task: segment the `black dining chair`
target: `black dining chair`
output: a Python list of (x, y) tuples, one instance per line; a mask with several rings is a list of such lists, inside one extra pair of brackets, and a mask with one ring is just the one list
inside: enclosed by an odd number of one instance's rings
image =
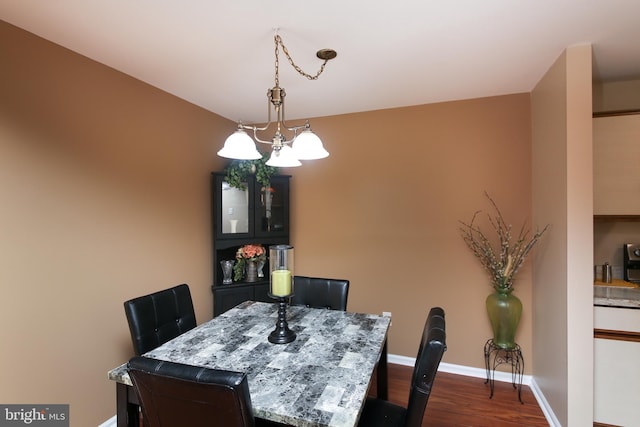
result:
[(439, 365), (446, 348), (445, 314), (443, 309), (439, 307), (433, 307), (428, 314), (415, 364), (411, 382), (407, 408), (392, 403), (386, 400), (373, 398), (367, 398), (358, 425), (362, 427), (421, 427), (427, 404)]
[(174, 287), (129, 300), (124, 303), (124, 307), (132, 339), (135, 355), (141, 355), (180, 335), (196, 326), (196, 319), (192, 300), (188, 284), (182, 284)]
[(136, 356), (128, 362), (128, 371), (142, 409), (145, 427), (183, 426), (196, 427), (204, 426), (237, 427), (252, 427), (256, 425), (253, 414), (247, 378), (245, 373), (199, 367)]
[(334, 279), (299, 276), (294, 276), (294, 294), (291, 298), (290, 305), (303, 305), (314, 308), (324, 308), (336, 310), (346, 311), (349, 286), (349, 281), (341, 279)]

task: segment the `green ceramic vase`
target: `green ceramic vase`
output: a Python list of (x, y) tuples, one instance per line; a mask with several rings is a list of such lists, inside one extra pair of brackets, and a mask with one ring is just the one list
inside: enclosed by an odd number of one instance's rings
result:
[(499, 289), (495, 292), (489, 295), (486, 300), (486, 306), (493, 332), (493, 340), (495, 345), (500, 348), (507, 349), (511, 349), (516, 346), (515, 337), (516, 331), (521, 317), (522, 309), (522, 303), (516, 296), (512, 295), (513, 288), (508, 289)]

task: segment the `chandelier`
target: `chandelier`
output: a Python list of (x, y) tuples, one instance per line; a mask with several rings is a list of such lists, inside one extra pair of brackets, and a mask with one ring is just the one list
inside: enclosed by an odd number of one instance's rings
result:
[[(257, 149), (254, 141), (271, 145), (271, 155), (266, 165), (277, 167), (294, 167), (302, 165), (300, 160), (309, 160), (325, 158), (329, 155), (318, 136), (312, 132), (308, 119), (303, 125), (288, 126), (285, 121), (285, 89), (279, 86), (279, 50), (281, 46), (289, 62), (297, 72), (310, 80), (316, 80), (323, 71), (328, 61), (336, 57), (337, 53), (330, 49), (321, 49), (315, 55), (324, 61), (316, 75), (308, 75), (300, 67), (295, 64), (277, 31), (274, 36), (275, 48), (275, 86), (267, 91), (268, 120), (265, 126), (261, 127), (246, 125), (239, 122), (236, 131), (227, 138), (222, 149), (217, 154), (222, 157), (243, 160), (255, 160), (263, 157)], [(275, 113), (275, 133), (270, 140), (262, 140), (257, 133), (265, 131), (272, 125), (272, 107)], [(247, 130), (252, 131), (253, 139), (248, 135)], [(285, 137), (284, 132), (289, 132), (290, 138)]]

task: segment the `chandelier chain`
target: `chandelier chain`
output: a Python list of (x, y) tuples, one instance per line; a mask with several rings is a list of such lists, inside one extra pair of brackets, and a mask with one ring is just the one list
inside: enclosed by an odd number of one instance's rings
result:
[(279, 46), (281, 46), (283, 51), (292, 67), (300, 74), (310, 80), (317, 80), (324, 70), (327, 63), (329, 59), (325, 59), (321, 65), (319, 71), (314, 75), (308, 74), (302, 70), (299, 66), (295, 64), (285, 45), (284, 44), (280, 35), (276, 34), (274, 37), (275, 43), (275, 71), (276, 69), (275, 78), (275, 85), (279, 87)]
[[(240, 160), (255, 160), (264, 157), (256, 148), (255, 143), (269, 144), (271, 148), (271, 156), (265, 165), (276, 167), (293, 167), (302, 165), (300, 160), (309, 160), (325, 158), (330, 154), (325, 150), (319, 137), (312, 132), (308, 119), (304, 124), (288, 126), (285, 122), (284, 104), (285, 92), (284, 88), (279, 87), (279, 52), (281, 47), (289, 62), (298, 73), (310, 80), (316, 80), (324, 70), (327, 62), (338, 54), (332, 49), (321, 49), (315, 54), (323, 62), (318, 72), (314, 75), (307, 74), (298, 66), (294, 62), (280, 36), (276, 33), (274, 37), (275, 47), (275, 87), (267, 89), (268, 121), (264, 126), (238, 124), (237, 130), (225, 140), (224, 147), (217, 153), (222, 157)], [(269, 140), (259, 137), (258, 132), (267, 131), (274, 122), (276, 126), (275, 135)], [(253, 139), (247, 133), (248, 129), (253, 131)], [(276, 112), (272, 118), (272, 110)]]

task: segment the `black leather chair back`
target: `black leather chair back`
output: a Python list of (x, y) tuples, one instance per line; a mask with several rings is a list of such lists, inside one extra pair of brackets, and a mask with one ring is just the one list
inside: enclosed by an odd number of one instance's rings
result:
[(433, 307), (430, 311), (425, 325), (421, 342), (414, 368), (406, 416), (405, 427), (421, 427), (425, 410), (440, 362), (446, 349), (445, 314), (443, 309), (439, 307)]
[(163, 361), (138, 356), (131, 359), (128, 365), (129, 373), (142, 408), (145, 427), (185, 426), (194, 427), (206, 426), (235, 427), (253, 427), (255, 423), (252, 411), (250, 395), (246, 374), (238, 372), (211, 369)]
[(171, 288), (129, 300), (124, 303), (124, 307), (130, 330), (135, 354), (141, 355), (172, 339), (196, 326), (196, 320), (191, 295), (188, 285), (182, 284)]
[(307, 277), (303, 276), (294, 276), (294, 294), (291, 299), (291, 305), (303, 305), (314, 308), (324, 308), (336, 310), (346, 311), (347, 305), (349, 282), (348, 280)]
[(433, 307), (428, 314), (415, 363), (411, 384), (408, 404), (406, 408), (383, 399), (373, 398), (367, 398), (358, 426), (363, 427), (421, 427), (426, 407), (439, 365), (446, 348), (445, 317), (444, 310), (439, 307)]

